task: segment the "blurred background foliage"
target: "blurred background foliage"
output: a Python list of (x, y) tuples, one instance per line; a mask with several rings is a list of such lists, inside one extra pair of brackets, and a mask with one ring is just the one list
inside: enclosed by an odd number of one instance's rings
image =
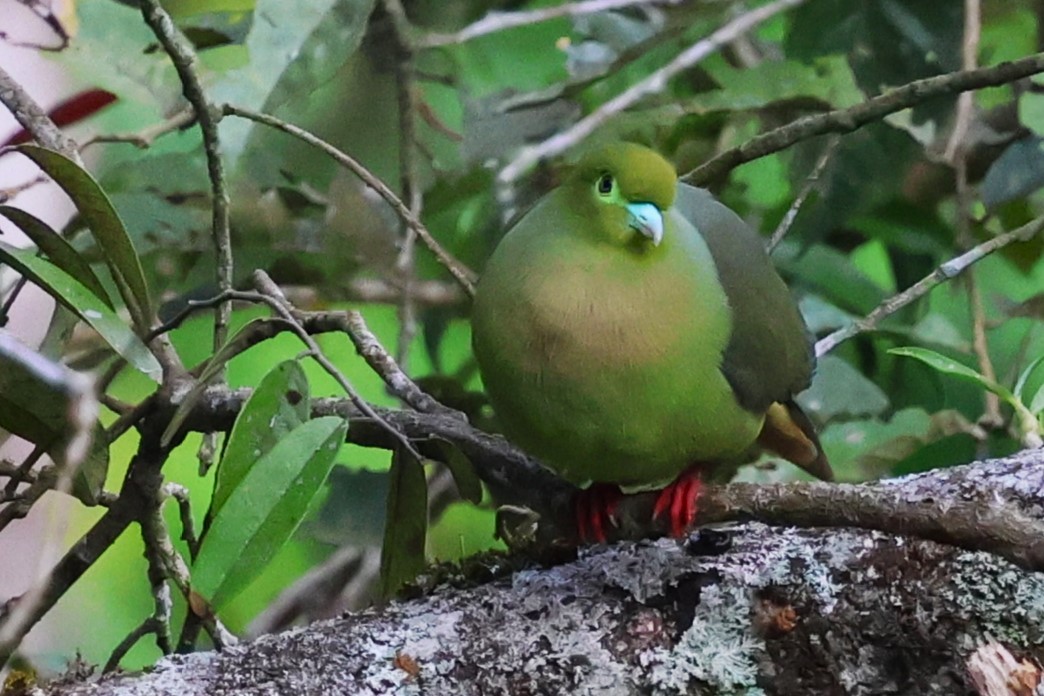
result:
[[(762, 2), (638, 2), (618, 10), (558, 17), (466, 39), (453, 33), (493, 12), (518, 12), (554, 6), (550, 1), (403, 0), (412, 47), (403, 47), (393, 21), (400, 5), (364, 0), (169, 0), (163, 3), (199, 52), (201, 75), (211, 101), (261, 110), (308, 129), (353, 156), (397, 191), (414, 187), (423, 220), (441, 243), (477, 271), (504, 231), (505, 222), (556, 183), (561, 160), (543, 163), (511, 187), (496, 183), (496, 173), (524, 147), (565, 129), (738, 14)], [(844, 326), (978, 242), (1032, 220), (1044, 212), (1044, 83), (1030, 80), (975, 92), (970, 123), (960, 143), (969, 185), (959, 198), (953, 157), (947, 155), (958, 98), (937, 98), (841, 137), (774, 258), (818, 338)], [(1009, 247), (822, 358), (815, 382), (800, 400), (817, 423), (840, 480), (859, 481), (1003, 455), (1020, 447), (1009, 404), (990, 402), (982, 386), (888, 352), (903, 345), (930, 348), (1012, 388), (1021, 374), (1028, 407), (1044, 384), (1044, 368), (1027, 370), (1044, 352), (1044, 267), (1041, 236)], [(470, 349), (466, 297), (425, 248), (404, 263), (400, 222), (388, 206), (329, 158), (285, 134), (227, 117), (220, 126), (230, 184), (237, 283), (246, 286), (251, 270), (263, 267), (303, 309), (357, 307), (414, 378), (483, 427), (497, 427), (485, 405)], [(966, 19), (962, 3), (930, 0), (811, 0), (759, 27), (608, 121), (591, 139), (627, 138), (656, 146), (685, 173), (717, 153), (799, 117), (851, 106), (894, 86), (961, 68)], [(93, 143), (83, 154), (127, 225), (164, 318), (215, 291), (209, 184), (198, 128), (165, 133), (144, 150), (125, 143)], [(131, 2), (80, 0), (62, 21), (71, 38), (68, 47), (51, 55), (86, 89), (105, 89), (118, 99), (72, 131), (82, 143), (97, 135), (140, 133), (185, 109), (176, 74)], [(373, 599), (371, 551), (381, 545), (390, 454), (346, 445), (326, 489), (293, 539), (250, 587), (220, 612), (232, 631), (243, 631), (291, 583), (345, 545), (360, 549), (354, 574), (368, 580), (333, 607), (361, 607)], [(114, 645), (153, 610), (139, 538), (127, 533), (61, 601), (41, 629), (53, 631), (53, 650), (32, 660), (57, 668), (77, 649), (91, 662), (104, 662)], [(706, 185), (768, 237), (802, 188), (829, 141), (821, 136), (738, 168)], [(982, 9), (978, 63), (988, 65), (1041, 51), (1044, 11), (1035, 0), (991, 0)], [(442, 500), (428, 535), (427, 558), (451, 561), (494, 546), (492, 509)], [(296, 339), (284, 336), (258, 345), (229, 364), (231, 386), (255, 386), (272, 367), (302, 351)], [(372, 404), (397, 405), (343, 336), (320, 336), (324, 349)], [(214, 475), (198, 476), (198, 437), (191, 437), (172, 454), (163, 474), (189, 488), (198, 516), (209, 501)], [(200, 315), (171, 333), (176, 349), (190, 367), (210, 356), (211, 319)], [(83, 370), (108, 363), (93, 336), (77, 333), (64, 349), (68, 363)], [(117, 489), (138, 437), (131, 431), (111, 445), (107, 489)], [(126, 403), (138, 403), (154, 388), (143, 376), (125, 370), (109, 392)], [(740, 471), (747, 481), (788, 480), (799, 475), (788, 465), (767, 461)], [(313, 396), (339, 395), (335, 382), (306, 361)], [(133, 669), (158, 658), (157, 647), (143, 641), (122, 662)], [(71, 544), (100, 513), (80, 507), (67, 534)], [(87, 259), (99, 258), (74, 218), (67, 233)], [(235, 313), (237, 327), (264, 312), (246, 308)], [(175, 509), (167, 509), (171, 529), (180, 528)]]

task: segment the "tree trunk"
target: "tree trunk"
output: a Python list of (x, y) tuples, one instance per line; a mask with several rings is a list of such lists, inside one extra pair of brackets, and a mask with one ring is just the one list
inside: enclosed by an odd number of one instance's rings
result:
[[(985, 694), (969, 677), (968, 660), (975, 650), (995, 639), (1020, 659), (1044, 659), (1044, 575), (1024, 570), (990, 553), (968, 551), (928, 541), (857, 529), (783, 528), (752, 522), (725, 527), (732, 545), (721, 549), (711, 533), (685, 544), (668, 540), (586, 548), (574, 560), (551, 567), (507, 568), (514, 560), (469, 564), (471, 577), (428, 578), (436, 589), (388, 606), (270, 636), (224, 651), (165, 658), (148, 674), (115, 676), (96, 683), (51, 685), (50, 694), (373, 694), (396, 693), (455, 694)], [(1044, 517), (1044, 451), (1035, 449), (1012, 457), (875, 484), (904, 496), (1011, 504), (1037, 521)], [(1040, 673), (1032, 663), (1023, 663), (1023, 681), (997, 693), (1030, 694)]]

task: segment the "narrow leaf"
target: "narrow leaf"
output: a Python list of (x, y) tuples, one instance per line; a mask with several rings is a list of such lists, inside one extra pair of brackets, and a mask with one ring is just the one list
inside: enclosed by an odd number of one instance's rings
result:
[(201, 546), (193, 568), (192, 589), (219, 609), (256, 578), (298, 527), (310, 503), (325, 481), (347, 432), (347, 422), (342, 418), (330, 416), (309, 421), (295, 428), (252, 466), (226, 500)]
[(13, 267), (94, 328), (106, 343), (134, 367), (155, 381), (160, 382), (161, 368), (156, 359), (145, 345), (121, 318), (90, 290), (56, 266), (37, 256), (34, 251), (16, 248), (0, 242), (0, 259)]
[(308, 420), (310, 412), (309, 384), (302, 368), (297, 360), (287, 360), (277, 365), (264, 377), (246, 402), (234, 425), (217, 470), (214, 494), (207, 516), (208, 524), (219, 512), (231, 493), (240, 483), (255, 462), (270, 451), (276, 444), (296, 428)]
[(1011, 406), (1015, 412), (1015, 424), (1024, 445), (1028, 447), (1041, 447), (1042, 426), (1032, 409), (1005, 387), (987, 378), (976, 371), (947, 357), (926, 349), (914, 347), (901, 347), (888, 350), (892, 354), (916, 358), (942, 372), (963, 379), (970, 381), (995, 394)]
[(35, 145), (27, 144), (13, 148), (31, 159), (64, 190), (76, 206), (101, 248), (137, 329), (141, 332), (148, 331), (151, 303), (140, 260), (124, 225), (108, 197), (90, 174), (64, 155)]
[(39, 219), (23, 210), (9, 206), (0, 206), (0, 214), (15, 224), (32, 241), (51, 263), (60, 268), (90, 290), (109, 307), (113, 309), (113, 304), (100, 280), (83, 257), (70, 244), (48, 225)]
[(476, 505), (481, 503), (483, 495), (482, 485), (471, 462), (458, 447), (445, 440), (437, 439), (435, 445), (440, 455), (439, 460), (445, 464), (452, 474), (459, 493), (462, 498)]
[(1035, 360), (1021, 373), (1014, 386), (1013, 391), (1028, 408), (1035, 414), (1044, 409), (1044, 371), (1041, 376), (1040, 381), (1034, 394), (1029, 393), (1033, 386), (1031, 380), (1040, 367), (1044, 366), (1044, 354)]
[(45, 449), (57, 461), (70, 466), (79, 466), (89, 454), (94, 454), (99, 448), (91, 449), (92, 437), (96, 425), (97, 405), (91, 380), (39, 354), (23, 344), (7, 331), (0, 330), (0, 427)]
[(392, 458), (384, 538), (382, 543), (380, 590), (382, 597), (388, 598), (394, 595), (404, 584), (413, 580), (425, 567), (425, 547), (427, 527), (427, 483), (422, 465), (414, 457), (396, 450)]
[(888, 350), (888, 352), (895, 355), (915, 358), (943, 373), (973, 382), (983, 388), (996, 394), (1013, 406), (1020, 403), (1017, 398), (1005, 387), (987, 378), (975, 370), (934, 351), (917, 347), (899, 347)]

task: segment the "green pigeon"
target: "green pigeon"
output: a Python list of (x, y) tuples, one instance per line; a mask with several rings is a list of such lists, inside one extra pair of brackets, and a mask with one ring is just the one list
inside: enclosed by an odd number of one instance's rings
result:
[(701, 478), (764, 447), (824, 479), (832, 473), (810, 422), (792, 398), (809, 385), (815, 364), (809, 334), (793, 299), (765, 253), (761, 238), (733, 212), (705, 191), (679, 182), (671, 164), (653, 150), (629, 142), (595, 148), (581, 158), (560, 187), (546, 195), (513, 226), (495, 249), (478, 284), (472, 313), (473, 347), (488, 396), (506, 436), (569, 481), (583, 487), (575, 508), (580, 539), (602, 540), (622, 491), (663, 488), (653, 515), (667, 515), (672, 535), (681, 536), (693, 522)]

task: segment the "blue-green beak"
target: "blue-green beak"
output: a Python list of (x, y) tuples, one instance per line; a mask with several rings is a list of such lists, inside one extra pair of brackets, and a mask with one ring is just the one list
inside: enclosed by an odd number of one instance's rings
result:
[(650, 239), (654, 247), (662, 241), (664, 228), (662, 213), (656, 205), (646, 202), (634, 202), (626, 205), (629, 216), (628, 222), (630, 226), (644, 236)]

